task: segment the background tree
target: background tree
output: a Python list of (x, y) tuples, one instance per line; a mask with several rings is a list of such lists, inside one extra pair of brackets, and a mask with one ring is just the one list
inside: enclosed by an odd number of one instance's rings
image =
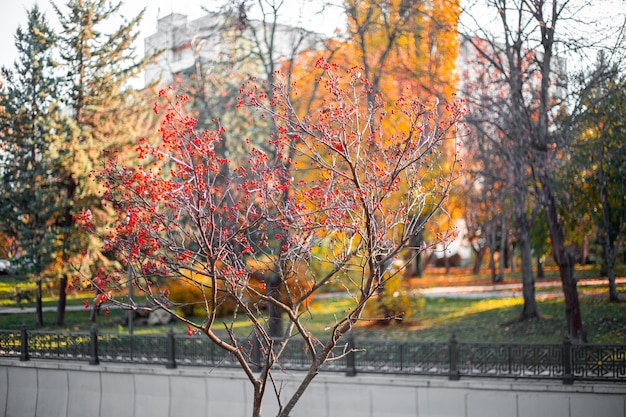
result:
[(573, 150), (567, 173), (575, 179), (576, 189), (573, 189), (574, 182), (569, 183), (574, 212), (591, 217), (598, 230), (598, 239), (602, 248), (602, 258), (609, 284), (609, 300), (619, 302), (615, 281), (616, 274), (615, 265), (626, 229), (626, 203), (624, 199), (626, 192), (626, 168), (623, 163), (626, 159), (626, 147), (624, 143), (626, 96), (623, 77), (608, 81), (593, 92), (590, 102), (594, 103), (580, 122), (579, 135), (573, 145)]
[[(574, 273), (574, 256), (568, 247), (563, 227), (563, 215), (558, 204), (554, 173), (558, 158), (567, 152), (572, 136), (572, 127), (586, 109), (582, 104), (587, 98), (591, 87), (608, 76), (607, 68), (600, 68), (588, 77), (581, 78), (579, 83), (565, 83), (565, 61), (556, 55), (557, 45), (561, 45), (566, 54), (573, 51), (588, 51), (587, 39), (579, 37), (586, 27), (575, 17), (585, 9), (574, 6), (573, 2), (553, 0), (509, 2), (498, 0), (490, 4), (497, 13), (500, 29), (497, 38), (484, 29), (464, 35), (465, 40), (474, 46), (476, 53), (489, 64), (490, 68), (503, 82), (499, 129), (510, 144), (511, 167), (515, 181), (515, 215), (518, 220), (518, 241), (521, 247), (525, 240), (520, 240), (520, 231), (530, 230), (530, 222), (523, 226), (524, 218), (529, 219), (526, 199), (530, 182), (546, 215), (554, 259), (559, 268), (565, 300), (568, 332), (573, 339), (581, 341), (585, 339)], [(522, 272), (531, 266), (529, 259), (522, 257)]]
[[(490, 207), (498, 207), (501, 213), (510, 212), (511, 222), (514, 226), (516, 242), (520, 252), (524, 302), (520, 319), (530, 319), (538, 316), (532, 267), (530, 228), (532, 224), (532, 188), (526, 167), (525, 155), (522, 151), (524, 144), (517, 144), (510, 136), (510, 132), (515, 130), (509, 122), (515, 113), (507, 99), (512, 88), (505, 72), (509, 67), (508, 59), (515, 60), (517, 55), (512, 51), (506, 52), (495, 39), (488, 40), (483, 37), (472, 37), (464, 40), (462, 47), (462, 61), (460, 65), (461, 94), (472, 104), (473, 110), (467, 119), (472, 139), (467, 141), (468, 157), (468, 176), (478, 175), (485, 198), (485, 238), (492, 253), (496, 247), (495, 240), (497, 225), (489, 220)], [(506, 211), (500, 202), (509, 200), (512, 208)]]
[[(278, 131), (267, 139), (276, 150), (270, 153), (250, 145), (248, 162), (225, 171), (221, 166), (231, 162), (215, 154), (222, 130), (195, 132), (196, 120), (187, 116), (183, 108), (186, 97), (175, 97), (158, 107), (166, 113), (159, 142), (142, 141), (139, 150), (141, 156), (157, 162), (157, 167), (134, 169), (112, 160), (100, 177), (106, 190), (104, 198), (116, 207), (119, 219), (105, 238), (107, 249), (114, 249), (132, 266), (134, 283), (152, 303), (187, 323), (191, 333), (201, 332), (236, 358), (253, 386), (253, 416), (259, 416), (265, 389), (275, 383), (272, 374), (288, 344), (299, 343), (311, 367), (285, 404), (281, 402), (279, 386), (273, 386), (279, 402), (279, 416), (288, 416), (325, 361), (342, 356), (348, 347), (339, 345), (340, 339), (360, 320), (364, 307), (388, 278), (386, 267), (424, 226), (411, 212), (435, 212), (448, 194), (451, 178), (447, 169), (439, 176), (431, 174), (440, 168), (430, 156), (436, 153), (465, 110), (454, 103), (446, 107), (447, 118), (441, 120), (438, 110), (406, 96), (390, 107), (379, 97), (371, 107), (371, 85), (360, 76), (358, 67), (339, 77), (334, 67), (322, 59), (317, 62), (318, 81), (325, 89), (326, 105), (302, 118), (295, 112), (289, 96), (294, 86), (281, 77), (274, 78), (271, 96), (253, 82), (246, 86), (241, 102), (272, 118)], [(342, 283), (354, 303), (344, 316), (329, 324), (327, 340), (318, 340), (306, 330), (307, 300), (332, 280)], [(169, 297), (168, 281), (186, 281), (203, 295), (204, 317), (196, 320), (179, 315)], [(139, 303), (120, 297), (119, 275), (99, 275), (90, 280), (102, 289), (102, 299), (131, 309)], [(289, 320), (282, 338), (273, 338), (266, 325), (272, 314), (262, 307), (275, 304)], [(393, 114), (409, 119), (410, 129), (382, 130), (378, 122)], [(254, 277), (260, 272), (280, 275), (278, 293), (265, 292), (264, 281)], [(253, 329), (250, 335), (239, 336), (232, 325), (238, 316), (244, 316)], [(218, 320), (224, 324), (222, 332), (217, 319), (218, 310), (228, 299), (236, 305), (231, 316)], [(95, 231), (89, 211), (78, 216), (90, 231)], [(321, 274), (310, 265), (315, 261), (327, 266)], [(296, 158), (289, 162), (287, 149), (296, 149)]]
[[(139, 121), (150, 123), (145, 110), (147, 102), (133, 92), (130, 82), (141, 70), (147, 61), (137, 59), (134, 47), (139, 32), (137, 28), (144, 12), (110, 30), (105, 29), (104, 24), (117, 17), (121, 3), (108, 0), (69, 0), (64, 7), (52, 5), (62, 29), (59, 39), (59, 52), (63, 69), (66, 75), (62, 81), (64, 92), (63, 101), (71, 110), (69, 126), (64, 150), (66, 155), (63, 165), (64, 194), (69, 202), (65, 211), (63, 225), (69, 231), (63, 238), (65, 267), (59, 282), (59, 301), (56, 320), (59, 325), (64, 321), (65, 301), (65, 288), (75, 265), (80, 263), (76, 256), (86, 249), (92, 257), (88, 265), (94, 273), (99, 268), (111, 266), (111, 259), (101, 252), (93, 238), (74, 227), (73, 215), (79, 210), (89, 206), (99, 220), (111, 214), (101, 205), (99, 189), (89, 178), (91, 171), (99, 167), (102, 151), (115, 150), (123, 153), (138, 135)], [(82, 265), (87, 268), (87, 263), (82, 260)]]
[(348, 24), (347, 29), (346, 54), (349, 63), (355, 62), (363, 68), (364, 76), (372, 82), (372, 92), (386, 91), (390, 96), (403, 94), (408, 90), (426, 100), (437, 97), (445, 100), (455, 92), (456, 84), (455, 64), (458, 51), (457, 25), (460, 12), (458, 2), (453, 0), (413, 1), (398, 1), (383, 2), (359, 1), (346, 1), (344, 6)]
[[(405, 94), (418, 96), (425, 101), (451, 101), (456, 91), (456, 62), (458, 50), (457, 26), (460, 11), (458, 0), (410, 1), (348, 1), (343, 2), (347, 21), (346, 40), (337, 53), (346, 65), (359, 65), (363, 70), (363, 76), (372, 82), (371, 100), (383, 90), (389, 99)], [(423, 242), (423, 235), (415, 235), (407, 253), (409, 259), (414, 259), (414, 267), (407, 270), (420, 276), (422, 269), (422, 253), (419, 249)], [(440, 213), (437, 223), (444, 229), (455, 222), (450, 219), (451, 209)], [(450, 155), (454, 153), (454, 140), (450, 149), (445, 150)], [(444, 156), (441, 161), (454, 159)]]
[(37, 325), (43, 325), (42, 302), (42, 281), (47, 277), (54, 276), (62, 266), (62, 250), (60, 242), (68, 231), (62, 223), (62, 213), (69, 208), (62, 182), (60, 166), (63, 156), (64, 127), (58, 103), (59, 83), (53, 53), (56, 43), (56, 37), (36, 4), (27, 13), (28, 22), (25, 28), (18, 28), (15, 36), (18, 58), (12, 69), (2, 68), (6, 84), (0, 92), (0, 137), (2, 146), (0, 150), (0, 176), (2, 183), (0, 190), (0, 229), (3, 234), (11, 238), (16, 244), (13, 262), (17, 264), (17, 273), (35, 279), (37, 283), (36, 299)]

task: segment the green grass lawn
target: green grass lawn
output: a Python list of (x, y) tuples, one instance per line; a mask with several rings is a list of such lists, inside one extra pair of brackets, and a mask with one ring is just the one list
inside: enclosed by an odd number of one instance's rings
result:
[[(447, 340), (454, 331), (459, 340), (505, 342), (561, 342), (566, 329), (563, 300), (559, 298), (538, 300), (541, 319), (519, 322), (515, 320), (522, 308), (522, 299), (518, 298), (480, 299), (428, 298), (420, 303), (422, 307), (414, 316), (399, 324), (382, 325), (363, 322), (355, 330), (355, 336), (365, 338), (381, 338), (415, 340)], [(601, 297), (580, 297), (584, 325), (591, 343), (626, 343), (626, 304), (610, 303)], [(321, 338), (328, 334), (328, 329), (353, 303), (347, 299), (329, 299), (316, 302), (304, 317), (308, 329)], [(0, 327), (15, 329), (25, 324), (30, 328), (35, 328), (35, 316), (30, 314), (0, 315)], [(66, 314), (66, 326), (62, 329), (72, 331), (89, 330), (89, 312), (68, 312)], [(97, 321), (101, 331), (125, 333), (128, 329), (114, 324), (113, 317), (125, 315), (125, 311), (111, 309), (108, 318), (101, 314)], [(170, 326), (136, 327), (135, 333), (166, 332)], [(238, 320), (234, 327), (238, 334), (244, 336), (250, 332), (250, 326), (243, 320)], [(44, 313), (45, 329), (58, 330), (54, 325), (55, 312)], [(186, 325), (174, 323), (175, 332), (186, 332)]]
[[(561, 297), (538, 299), (540, 319), (520, 322), (516, 320), (522, 308), (522, 297), (489, 299), (422, 298), (413, 305), (414, 314), (399, 324), (383, 325), (366, 321), (361, 322), (355, 330), (356, 337), (365, 338), (381, 338), (415, 340), (447, 340), (454, 331), (459, 340), (505, 342), (562, 342), (566, 329), (564, 305)], [(584, 325), (590, 343), (626, 343), (626, 303), (609, 303), (606, 286), (580, 287), (580, 300)], [(353, 306), (351, 299), (317, 299), (303, 317), (307, 328), (321, 339), (329, 333), (328, 329)], [(36, 326), (34, 313), (24, 314), (0, 314), (0, 328), (15, 329), (25, 325), (33, 330)], [(91, 325), (88, 312), (76, 311), (66, 311), (64, 330), (73, 331), (88, 330)], [(113, 318), (128, 314), (124, 311), (111, 309), (107, 318), (103, 313), (98, 317), (98, 326), (103, 332), (127, 332), (127, 328), (114, 324)], [(467, 285), (468, 276), (442, 277), (432, 274), (429, 281), (424, 281), (424, 287), (433, 286), (438, 279), (452, 281), (447, 285)], [(74, 293), (68, 300), (68, 305), (80, 305), (83, 299), (92, 299), (93, 293)], [(240, 317), (234, 325), (236, 333), (243, 336), (250, 333), (250, 325)], [(154, 327), (135, 327), (135, 333), (153, 333), (169, 331), (169, 326)], [(55, 312), (45, 312), (44, 316), (45, 330), (60, 330), (54, 326)], [(14, 287), (2, 281), (0, 285), (0, 294), (5, 293), (4, 300), (8, 291), (14, 291)], [(179, 323), (173, 323), (176, 332), (186, 333), (186, 325)], [(45, 305), (56, 306), (56, 301), (50, 293), (45, 299)], [(626, 292), (626, 285), (620, 285), (618, 289), (622, 295)], [(505, 283), (515, 282), (515, 277), (507, 277)], [(550, 290), (560, 291), (560, 287), (556, 286)], [(224, 328), (219, 322), (217, 328)], [(23, 305), (33, 306), (32, 302)]]
[[(364, 336), (375, 334), (389, 338), (419, 340), (445, 340), (454, 332), (459, 340), (474, 341), (515, 342), (561, 342), (566, 332), (566, 324), (563, 299), (559, 298), (538, 300), (541, 319), (521, 321), (516, 320), (522, 308), (522, 298), (481, 299), (468, 299), (430, 298), (426, 300), (423, 310), (403, 325), (393, 325), (381, 332), (378, 327), (372, 332), (362, 328), (359, 332)], [(584, 325), (587, 332), (589, 343), (626, 343), (626, 305), (610, 303), (604, 299), (585, 297), (580, 300)]]

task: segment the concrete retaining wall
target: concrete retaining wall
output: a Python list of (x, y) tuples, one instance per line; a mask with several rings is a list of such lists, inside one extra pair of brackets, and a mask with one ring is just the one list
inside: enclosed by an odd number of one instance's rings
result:
[[(13, 359), (0, 359), (0, 416), (13, 417), (195, 417), (251, 417), (251, 392), (248, 381), (240, 370), (183, 367), (172, 369), (156, 366), (107, 364), (93, 366), (83, 363), (40, 361), (19, 362)], [(464, 379), (457, 381), (430, 377), (363, 375), (348, 378), (342, 374), (324, 373), (316, 378), (292, 413), (292, 417), (626, 417), (626, 384), (576, 384), (567, 386), (558, 381), (518, 381), (503, 379)], [(278, 374), (283, 394), (291, 394), (303, 375), (299, 373)], [(276, 417), (278, 407), (273, 392), (268, 389), (263, 417)]]

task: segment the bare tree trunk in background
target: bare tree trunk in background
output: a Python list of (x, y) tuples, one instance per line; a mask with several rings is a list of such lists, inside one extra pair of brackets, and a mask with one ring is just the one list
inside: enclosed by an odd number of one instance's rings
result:
[(515, 231), (520, 252), (520, 256), (522, 280), (522, 290), (524, 302), (520, 318), (522, 320), (531, 319), (539, 317), (538, 306), (536, 301), (535, 280), (533, 275), (532, 264), (531, 238), (530, 234), (531, 224), (526, 211), (526, 194), (525, 179), (517, 177), (522, 182), (516, 188), (513, 199), (513, 207), (515, 226)]
[(504, 278), (505, 263), (506, 255), (505, 247), (506, 243), (506, 223), (504, 209), (500, 217), (501, 224), (500, 227), (501, 231), (500, 240), (500, 249), (499, 268), (499, 272), (496, 278), (496, 282), (503, 282)]
[[(268, 333), (271, 338), (279, 338), (283, 337), (283, 313), (280, 308), (272, 303), (267, 303), (268, 315)], [(282, 280), (279, 274), (273, 273), (266, 276), (266, 292), (267, 296), (272, 297), (276, 299), (280, 299), (280, 287)]]
[(583, 238), (581, 252), (581, 259), (580, 263), (582, 267), (583, 266), (587, 264), (587, 260), (589, 255), (589, 240), (587, 235), (586, 234)]
[(495, 219), (495, 210), (491, 207), (489, 207), (488, 212), (489, 220), (488, 218), (487, 222), (489, 226), (488, 239), (489, 253), (489, 266), (491, 273), (492, 282), (497, 282), (496, 266), (495, 262), (496, 242), (496, 233), (497, 225)]
[(508, 262), (511, 274), (515, 272), (515, 259), (514, 252), (515, 252), (509, 230), (507, 230), (507, 236), (506, 241), (508, 257)]
[(480, 273), (480, 270), (486, 249), (483, 247), (479, 248), (478, 252), (473, 246), (473, 249), (475, 254), (475, 258), (474, 263), (472, 269), (472, 274), (476, 275)]
[(414, 259), (413, 263), (415, 267), (414, 274), (415, 277), (423, 277), (423, 265), (424, 257), (422, 253), (421, 247), (424, 242), (424, 228), (420, 232), (411, 239), (411, 245), (414, 249)]
[(44, 325), (43, 315), (42, 296), (42, 281), (40, 277), (37, 281), (36, 286), (36, 323), (39, 327)]
[(539, 254), (536, 255), (537, 273), (537, 279), (541, 279), (545, 278), (545, 276), (543, 256)]
[(557, 212), (556, 201), (549, 181), (544, 172), (539, 178), (543, 200), (544, 208), (546, 212), (552, 245), (552, 253), (555, 261), (558, 266), (565, 300), (565, 310), (568, 329), (568, 333), (573, 341), (582, 342), (586, 342), (586, 335), (583, 327), (576, 280), (574, 276), (574, 269), (575, 257), (567, 247), (566, 248), (562, 224)]
[(602, 244), (603, 248), (604, 260), (604, 264), (606, 264), (606, 275), (608, 279), (609, 293), (609, 300), (612, 302), (619, 302), (619, 298), (618, 293), (616, 286), (616, 273), (615, 264), (617, 257), (617, 251), (614, 244), (610, 240), (609, 235), (608, 237), (606, 232)]
[(68, 279), (67, 275), (65, 273), (60, 279), (59, 283), (59, 287), (58, 291), (59, 297), (57, 304), (57, 309), (56, 313), (55, 324), (59, 326), (63, 326), (65, 324), (64, 319), (65, 319), (66, 301), (66, 290)]
[(520, 251), (522, 278), (522, 290), (524, 302), (520, 319), (523, 320), (535, 318), (539, 317), (538, 306), (536, 301), (535, 282), (532, 269), (532, 258), (530, 240), (530, 235), (522, 229), (521, 233), (517, 234)]

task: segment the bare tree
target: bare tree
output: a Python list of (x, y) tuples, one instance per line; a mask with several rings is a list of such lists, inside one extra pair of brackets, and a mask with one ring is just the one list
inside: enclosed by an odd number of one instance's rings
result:
[[(172, 97), (166, 90), (161, 93), (166, 102), (156, 109), (166, 112), (159, 142), (141, 141), (138, 157), (153, 160), (157, 166), (133, 169), (112, 159), (99, 177), (106, 197), (119, 213), (119, 222), (113, 225), (103, 244), (127, 261), (132, 271), (129, 283), (120, 275), (88, 277), (102, 292), (98, 301), (109, 302), (131, 309), (141, 308), (136, 300), (127, 298), (124, 285), (135, 285), (153, 305), (163, 309), (232, 354), (250, 380), (253, 388), (253, 416), (260, 416), (265, 389), (274, 388), (280, 409), (279, 416), (287, 417), (326, 361), (336, 360), (350, 350), (339, 341), (361, 318), (364, 307), (390, 277), (387, 267), (425, 226), (411, 213), (434, 213), (448, 196), (453, 176), (432, 157), (452, 133), (465, 110), (459, 102), (447, 105), (443, 119), (437, 110), (407, 96), (390, 108), (379, 97), (373, 107), (368, 100), (371, 86), (356, 67), (340, 78), (332, 65), (321, 59), (317, 62), (318, 80), (324, 87), (325, 106), (301, 118), (295, 111), (286, 78), (274, 77), (271, 96), (254, 81), (245, 86), (240, 104), (257, 109), (260, 115), (272, 118), (278, 130), (266, 140), (276, 151), (269, 153), (250, 144), (247, 164), (232, 164), (227, 171), (221, 167), (231, 162), (215, 154), (222, 130), (195, 132), (195, 120), (184, 112), (185, 97)], [(311, 334), (306, 325), (310, 298), (331, 281), (341, 284), (353, 302), (352, 307), (328, 326), (324, 341)], [(273, 374), (287, 346), (299, 338), (310, 366), (301, 382), (285, 403)], [(184, 282), (201, 296), (204, 316), (197, 318), (182, 316), (170, 296), (169, 283)], [(273, 317), (268, 305), (281, 310), (289, 322), (280, 338), (273, 337), (268, 326)], [(373, 122), (390, 117), (407, 128), (394, 131), (375, 129)], [(249, 335), (238, 334), (234, 323), (242, 316), (252, 329)], [(276, 291), (265, 291), (266, 279), (258, 276), (278, 275)], [(83, 212), (79, 220), (90, 230), (94, 230), (89, 212)], [(229, 303), (231, 314), (219, 315)], [(452, 238), (442, 234), (437, 243)], [(291, 162), (289, 149), (296, 149)]]
[[(594, 22), (585, 17), (591, 6), (590, 2), (547, 0), (532, 1), (522, 0), (494, 0), (486, 3), (496, 13), (499, 30), (496, 37), (485, 28), (465, 32), (464, 38), (500, 80), (498, 94), (501, 107), (495, 126), (507, 142), (507, 153), (515, 186), (514, 210), (521, 249), (526, 302), (526, 292), (532, 283), (531, 261), (524, 248), (525, 242), (530, 242), (528, 216), (529, 180), (535, 193), (535, 197), (545, 212), (552, 245), (552, 254), (559, 268), (565, 303), (568, 333), (575, 340), (584, 342), (585, 338), (574, 272), (574, 255), (568, 247), (554, 182), (554, 173), (558, 160), (567, 150), (572, 137), (572, 125), (586, 110), (585, 102), (592, 87), (610, 75), (610, 67), (597, 68), (594, 72), (573, 80), (566, 72), (566, 58), (573, 59), (572, 52), (586, 52), (601, 47), (600, 43), (591, 43), (592, 37), (581, 36)], [(613, 57), (617, 59), (615, 45), (610, 45)], [(609, 38), (613, 35), (607, 27), (604, 37)]]

